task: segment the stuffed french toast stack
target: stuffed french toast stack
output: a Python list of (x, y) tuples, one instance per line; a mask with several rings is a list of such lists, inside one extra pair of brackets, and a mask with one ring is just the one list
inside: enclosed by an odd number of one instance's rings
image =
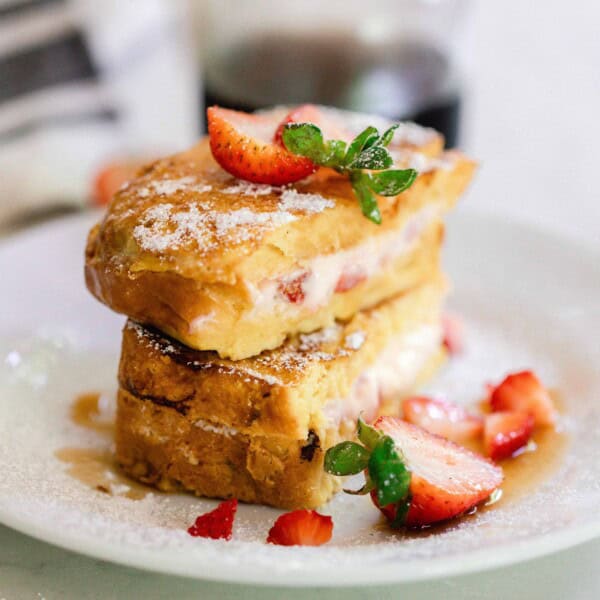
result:
[(119, 463), (130, 476), (165, 490), (183, 489), (208, 497), (231, 498), (285, 508), (318, 507), (338, 489), (338, 479), (323, 472), (325, 450), (352, 435), (359, 414), (365, 419), (396, 412), (402, 398), (433, 373), (443, 357), (441, 312), (447, 284), (440, 265), (444, 215), (463, 193), (476, 165), (458, 151), (444, 151), (440, 134), (408, 123), (396, 125), (375, 117), (309, 105), (249, 114), (213, 107), (208, 110), (209, 135), (189, 151), (151, 163), (116, 194), (103, 220), (90, 232), (86, 253), (86, 285), (98, 299), (129, 318), (123, 332), (116, 431), (116, 450)]

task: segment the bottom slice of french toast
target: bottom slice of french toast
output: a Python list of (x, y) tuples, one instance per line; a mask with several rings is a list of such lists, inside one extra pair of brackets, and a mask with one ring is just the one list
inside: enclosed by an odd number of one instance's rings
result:
[(116, 436), (117, 459), (124, 471), (134, 478), (167, 491), (181, 489), (203, 496), (220, 498), (235, 497), (239, 500), (285, 508), (313, 508), (324, 504), (340, 486), (340, 480), (323, 472), (323, 457), (327, 448), (353, 436), (359, 413), (368, 420), (383, 412), (387, 414), (397, 412), (400, 400), (432, 374), (443, 359), (441, 320), (441, 307), (447, 284), (437, 270), (421, 285), (327, 329), (289, 339), (282, 347), (242, 361), (221, 360), (215, 353), (192, 350), (154, 330), (129, 321), (124, 330), (120, 367)]

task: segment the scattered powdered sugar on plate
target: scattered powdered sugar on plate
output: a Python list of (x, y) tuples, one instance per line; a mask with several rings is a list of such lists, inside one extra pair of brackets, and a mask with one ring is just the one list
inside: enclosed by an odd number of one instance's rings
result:
[(336, 205), (332, 200), (325, 198), (319, 194), (305, 193), (301, 193), (294, 189), (290, 188), (283, 191), (279, 205), (282, 210), (287, 211), (310, 213), (319, 213), (328, 208), (332, 208)]

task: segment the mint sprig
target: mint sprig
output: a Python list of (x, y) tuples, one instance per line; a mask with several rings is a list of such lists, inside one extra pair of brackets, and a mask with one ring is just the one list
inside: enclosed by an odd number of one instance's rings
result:
[(363, 131), (349, 144), (341, 140), (325, 140), (319, 127), (311, 123), (290, 123), (285, 125), (282, 134), (283, 143), (290, 152), (309, 158), (315, 165), (332, 168), (340, 173), (348, 176), (364, 215), (377, 225), (381, 223), (381, 215), (375, 194), (386, 196), (396, 196), (410, 187), (417, 177), (417, 171), (413, 169), (391, 169), (393, 160), (387, 148), (391, 141), (398, 124), (393, 125), (380, 135), (376, 127), (368, 127)]
[(411, 472), (407, 467), (401, 454), (396, 448), (393, 439), (367, 424), (359, 417), (357, 429), (357, 435), (362, 445), (355, 442), (345, 441), (329, 449), (325, 454), (324, 468), (326, 472), (336, 475), (350, 475), (365, 471), (365, 485), (358, 490), (343, 490), (352, 494), (366, 494), (374, 490), (378, 504), (382, 507), (394, 504), (396, 508), (396, 516), (391, 526), (398, 529), (404, 525), (410, 505), (410, 492)]

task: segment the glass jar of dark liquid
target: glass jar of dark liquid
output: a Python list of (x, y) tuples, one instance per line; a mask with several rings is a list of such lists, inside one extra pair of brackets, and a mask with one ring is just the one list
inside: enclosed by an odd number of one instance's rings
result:
[(461, 100), (460, 31), (466, 8), (466, 0), (384, 0), (331, 2), (310, 0), (301, 2), (262, 0), (257, 1), (213, 0), (200, 18), (199, 36), (202, 50), (204, 98), (206, 107), (213, 104), (245, 110), (253, 110), (279, 104), (319, 103), (358, 111), (375, 113), (396, 120), (412, 120), (443, 132), (449, 146), (455, 145), (459, 134)]

